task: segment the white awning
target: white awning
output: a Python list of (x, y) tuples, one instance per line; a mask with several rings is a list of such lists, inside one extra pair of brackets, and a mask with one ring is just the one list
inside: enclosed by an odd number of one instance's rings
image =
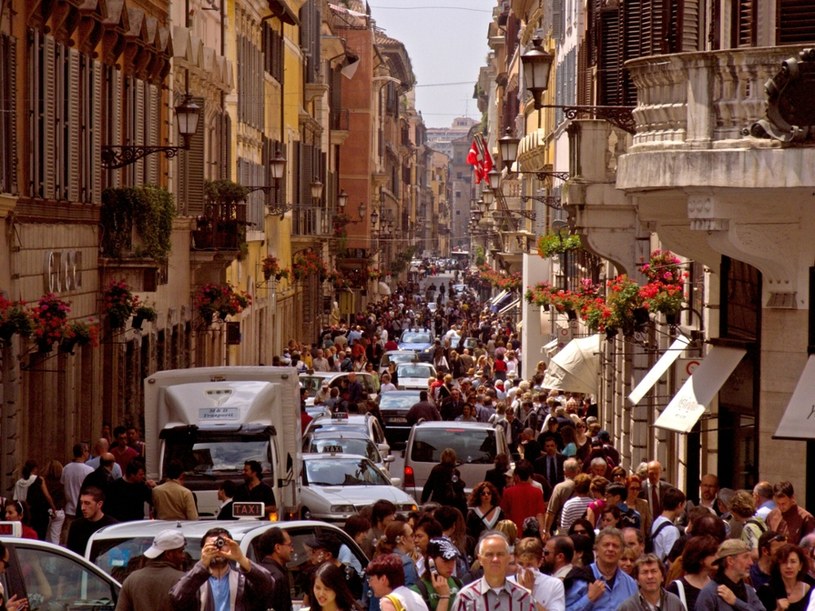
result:
[(810, 355), (789, 402), (773, 437), (775, 439), (799, 439), (804, 440), (815, 439), (815, 402), (813, 398), (815, 394), (815, 355)]
[(573, 339), (550, 360), (542, 385), (545, 388), (553, 388), (567, 391), (598, 395), (599, 369), (602, 336), (598, 334), (587, 337)]
[(489, 300), (489, 305), (493, 306), (495, 305), (508, 294), (508, 291), (504, 290), (503, 290)]
[(384, 282), (380, 281), (378, 284), (378, 291), (380, 294), (387, 295), (391, 295), (391, 290), (389, 286)]
[(499, 315), (504, 315), (514, 308), (518, 307), (520, 303), (520, 299), (515, 299), (506, 306), (502, 308), (499, 312)]
[(628, 396), (629, 401), (635, 406), (642, 398), (664, 374), (680, 355), (690, 342), (688, 338), (684, 336), (679, 336), (671, 345)]
[(654, 426), (684, 433), (689, 433), (714, 397), (742, 359), (747, 352), (743, 349), (715, 346), (702, 361), (655, 422)]

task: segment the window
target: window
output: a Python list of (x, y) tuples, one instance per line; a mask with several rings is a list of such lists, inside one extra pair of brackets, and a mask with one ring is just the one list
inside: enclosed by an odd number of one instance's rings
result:
[(0, 149), (0, 192), (17, 193), (16, 165), (17, 167), (16, 151), (18, 150), (16, 132), (16, 112), (15, 104), (17, 99), (16, 92), (16, 39), (6, 35), (0, 35), (0, 142), (5, 143)]

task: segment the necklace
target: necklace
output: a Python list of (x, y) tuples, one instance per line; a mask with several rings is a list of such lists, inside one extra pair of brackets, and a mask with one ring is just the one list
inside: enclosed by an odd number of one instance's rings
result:
[(802, 582), (797, 582), (796, 580), (796, 582), (792, 587), (791, 589), (786, 589), (787, 598), (792, 598), (796, 593), (796, 589), (800, 589), (798, 587), (799, 585), (803, 585)]

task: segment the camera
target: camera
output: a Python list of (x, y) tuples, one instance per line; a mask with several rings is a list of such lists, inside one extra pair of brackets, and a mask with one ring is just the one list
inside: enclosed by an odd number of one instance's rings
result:
[(219, 549), (223, 548), (225, 544), (225, 541), (223, 537), (218, 537), (215, 542), (215, 546)]

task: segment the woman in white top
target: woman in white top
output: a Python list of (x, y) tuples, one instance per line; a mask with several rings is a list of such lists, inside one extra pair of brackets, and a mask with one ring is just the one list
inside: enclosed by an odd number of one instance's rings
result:
[(397, 390), (397, 387), (391, 382), (391, 378), (389, 372), (384, 372), (381, 377), (380, 382), (380, 394), (391, 391)]

